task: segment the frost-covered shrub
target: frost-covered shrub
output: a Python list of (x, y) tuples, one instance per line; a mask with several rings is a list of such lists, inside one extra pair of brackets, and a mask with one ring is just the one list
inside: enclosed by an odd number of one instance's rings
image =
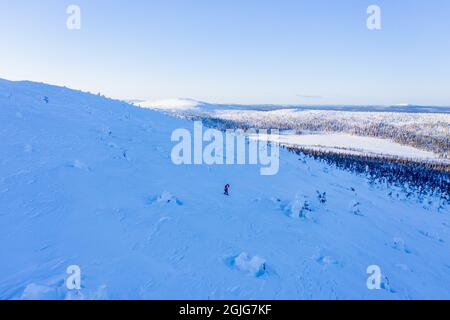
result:
[(164, 191), (163, 193), (150, 201), (151, 203), (164, 204), (168, 204), (183, 205), (182, 201), (180, 200), (169, 192), (168, 191)]
[(306, 196), (297, 195), (293, 201), (291, 202), (290, 209), (290, 216), (293, 218), (308, 218), (310, 214), (313, 210), (311, 205), (309, 201)]
[(352, 214), (360, 216), (362, 215), (360, 207), (361, 203), (356, 200), (355, 200), (351, 202), (350, 206), (350, 210)]
[(266, 261), (259, 256), (255, 256), (251, 257), (248, 253), (244, 252), (234, 258), (234, 263), (235, 267), (244, 272), (248, 274), (253, 276), (258, 277), (262, 276), (266, 271)]
[(327, 202), (327, 196), (326, 192), (320, 193), (322, 192), (316, 191), (317, 195), (317, 196), (319, 203), (324, 204)]

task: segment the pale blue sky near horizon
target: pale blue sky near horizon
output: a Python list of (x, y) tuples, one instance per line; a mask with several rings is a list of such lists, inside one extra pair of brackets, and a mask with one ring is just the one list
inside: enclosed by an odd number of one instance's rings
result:
[[(182, 97), (217, 103), (268, 104), (303, 104), (310, 105), (341, 104), (388, 105), (393, 104), (450, 105), (450, 0), (342, 0), (128, 0), (74, 0), (70, 1), (54, 0), (27, 1), (23, 0), (0, 0), (0, 25), (2, 44), (0, 52), (0, 78), (11, 80), (29, 80), (61, 85), (123, 99), (141, 99), (152, 100)], [(380, 6), (382, 11), (382, 30), (372, 32), (366, 28), (367, 7), (373, 4)], [(81, 7), (81, 30), (70, 31), (66, 27), (67, 14), (66, 9), (71, 3)]]

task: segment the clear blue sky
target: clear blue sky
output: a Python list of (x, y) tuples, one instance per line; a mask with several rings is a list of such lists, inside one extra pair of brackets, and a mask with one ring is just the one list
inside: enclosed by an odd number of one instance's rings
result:
[[(54, 0), (0, 0), (0, 28), (1, 32), (0, 77), (12, 80), (30, 80), (64, 85), (117, 98), (150, 99), (185, 97), (213, 102), (238, 103), (342, 104), (403, 104), (450, 105), (450, 0), (307, 0), (74, 0), (70, 1)], [(373, 3), (382, 8), (382, 31), (369, 31), (366, 27), (367, 7)], [(69, 31), (66, 27), (66, 7), (74, 3), (81, 7), (82, 28), (78, 31)]]

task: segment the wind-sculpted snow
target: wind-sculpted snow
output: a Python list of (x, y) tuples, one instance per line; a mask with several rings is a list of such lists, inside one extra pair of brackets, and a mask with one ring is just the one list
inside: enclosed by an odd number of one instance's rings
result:
[[(273, 176), (261, 176), (258, 166), (174, 165), (171, 160), (171, 133), (178, 128), (193, 129), (193, 123), (95, 95), (36, 83), (0, 81), (0, 299), (353, 299), (390, 299), (450, 298), (450, 211), (439, 196), (432, 194), (420, 199), (388, 184), (372, 184), (364, 177), (303, 155), (281, 150), (279, 173)], [(68, 270), (78, 270), (70, 266), (78, 266), (81, 272), (81, 289), (67, 287)], [(378, 290), (369, 290), (367, 269), (382, 271), (382, 281)], [(230, 184), (229, 197), (223, 195), (223, 185)]]

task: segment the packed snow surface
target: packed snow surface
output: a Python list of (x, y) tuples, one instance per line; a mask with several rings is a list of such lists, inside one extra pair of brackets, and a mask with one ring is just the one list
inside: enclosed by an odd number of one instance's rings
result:
[[(169, 155), (174, 145), (170, 139), (172, 131), (179, 128), (193, 129), (192, 123), (102, 97), (63, 88), (28, 82), (0, 82), (0, 299), (353, 299), (391, 299), (450, 298), (450, 217), (448, 207), (438, 209), (439, 199), (431, 196), (420, 201), (407, 198), (401, 191), (382, 185), (370, 185), (366, 178), (281, 150), (280, 172), (274, 176), (261, 176), (259, 166), (175, 166)], [(66, 287), (67, 267), (77, 265), (81, 271), (81, 290), (71, 290)], [(378, 265), (383, 273), (380, 290), (368, 290), (368, 266)], [(229, 197), (223, 196), (223, 185), (231, 184)]]

